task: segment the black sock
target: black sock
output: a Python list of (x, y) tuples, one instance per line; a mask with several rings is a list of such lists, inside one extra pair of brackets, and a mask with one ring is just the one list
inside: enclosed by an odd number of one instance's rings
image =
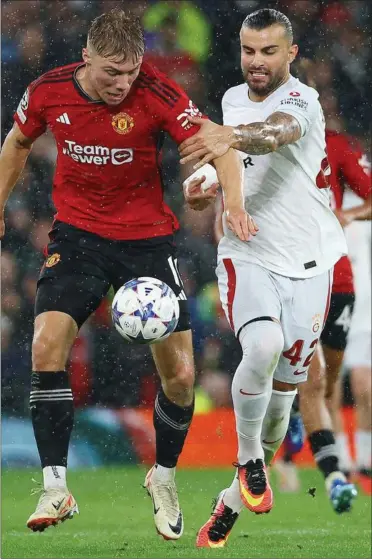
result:
[(283, 455), (283, 461), (286, 463), (293, 463), (293, 454), (286, 450)]
[(335, 439), (332, 431), (324, 429), (324, 430), (315, 431), (309, 435), (309, 442), (315, 460), (319, 468), (325, 477), (335, 471), (339, 471), (338, 457), (336, 453)]
[(189, 406), (185, 407), (181, 407), (171, 402), (165, 394), (162, 388), (159, 389), (155, 403), (153, 421), (156, 433), (156, 461), (159, 465), (170, 468), (175, 467), (177, 463), (179, 455), (181, 454), (191, 421), (194, 409), (194, 402)]
[(67, 466), (68, 447), (74, 418), (73, 398), (67, 371), (47, 372), (40, 372), (34, 371), (31, 377), (30, 408), (34, 432), (42, 467), (51, 466)]

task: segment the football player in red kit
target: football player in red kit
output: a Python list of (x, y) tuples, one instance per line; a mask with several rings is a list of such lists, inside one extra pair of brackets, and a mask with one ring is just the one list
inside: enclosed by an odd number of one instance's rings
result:
[[(150, 276), (162, 280), (172, 288), (179, 300), (180, 318), (175, 332), (167, 339), (151, 348), (161, 382), (154, 409), (154, 425), (156, 432), (156, 463), (146, 476), (145, 485), (153, 501), (155, 526), (165, 539), (178, 539), (183, 533), (183, 517), (179, 506), (175, 482), (175, 468), (192, 419), (194, 403), (194, 371), (190, 320), (186, 298), (177, 268), (177, 258), (172, 236), (178, 227), (177, 219), (164, 201), (160, 169), (160, 149), (165, 131), (179, 144), (199, 129), (187, 120), (187, 116), (201, 114), (181, 88), (153, 67), (142, 62), (144, 47), (142, 28), (136, 18), (118, 9), (98, 16), (92, 23), (82, 61), (49, 71), (34, 81), (27, 89), (14, 115), (15, 123), (4, 143), (0, 161), (0, 206), (2, 210), (13, 187), (20, 175), (34, 141), (49, 128), (55, 137), (58, 155), (53, 185), (53, 200), (56, 210), (45, 262), (39, 277), (35, 308), (30, 407), (34, 431), (43, 470), (44, 489), (36, 509), (27, 522), (29, 529), (41, 531), (73, 515), (77, 510), (76, 501), (67, 488), (66, 475), (68, 448), (73, 422), (73, 398), (65, 366), (71, 347), (80, 327), (98, 306), (112, 285), (115, 290), (133, 277)], [(226, 157), (215, 160), (214, 164), (230, 208), (230, 227), (243, 240), (247, 240), (252, 226), (240, 195), (241, 173), (239, 158), (231, 149)], [(204, 197), (206, 201), (215, 195), (212, 188)], [(2, 218), (0, 235), (4, 235), (4, 222)]]

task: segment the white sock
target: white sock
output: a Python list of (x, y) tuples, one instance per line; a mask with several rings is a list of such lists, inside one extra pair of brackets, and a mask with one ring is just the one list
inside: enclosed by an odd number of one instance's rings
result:
[(152, 475), (159, 481), (164, 482), (173, 481), (175, 477), (175, 473), (176, 469), (175, 467), (171, 468), (165, 467), (158, 464), (155, 464), (154, 470)]
[(66, 481), (66, 467), (58, 466), (49, 466), (43, 468), (43, 473), (44, 489), (47, 490), (53, 488), (67, 488)]
[(349, 472), (353, 471), (353, 463), (350, 452), (349, 447), (348, 439), (345, 433), (342, 432), (335, 435), (336, 448), (336, 452), (339, 458), (339, 466), (341, 471)]
[(371, 432), (363, 430), (357, 430), (355, 435), (356, 455), (356, 464), (358, 470), (363, 469), (367, 469), (371, 468)]
[(232, 384), (232, 394), (238, 439), (238, 463), (244, 464), (251, 460), (264, 459), (264, 453), (261, 443), (261, 435), (262, 425), (269, 402), (272, 389), (272, 378), (284, 345), (283, 333), (279, 324), (271, 321), (257, 321), (244, 327), (239, 337), (243, 352), (242, 360), (237, 369)]
[(243, 507), (240, 495), (239, 482), (236, 474), (233, 481), (230, 486), (225, 492), (223, 497), (223, 501), (225, 505), (232, 509), (233, 513), (240, 513)]
[(265, 453), (265, 464), (270, 465), (276, 453), (280, 447), (286, 435), (289, 423), (291, 410), (294, 399), (297, 393), (297, 389), (289, 392), (284, 392), (273, 390), (263, 423), (261, 439), (263, 448)]

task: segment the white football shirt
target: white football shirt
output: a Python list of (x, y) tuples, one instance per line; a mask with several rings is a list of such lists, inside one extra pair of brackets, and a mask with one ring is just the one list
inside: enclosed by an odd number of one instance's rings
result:
[(276, 273), (295, 278), (304, 278), (318, 275), (331, 268), (348, 251), (343, 231), (330, 206), (330, 188), (317, 188), (317, 178), (321, 170), (327, 172), (324, 116), (318, 98), (318, 93), (290, 75), (289, 80), (260, 103), (249, 100), (247, 83), (231, 88), (223, 96), (222, 105), (224, 124), (235, 126), (265, 121), (273, 112), (283, 112), (294, 116), (301, 126), (302, 136), (298, 141), (265, 155), (249, 155), (239, 151), (244, 164), (244, 192), (246, 209), (255, 220), (259, 228), (258, 235), (248, 242), (240, 241), (227, 227), (224, 219), (224, 236), (219, 244), (219, 259), (232, 257), (258, 264)]

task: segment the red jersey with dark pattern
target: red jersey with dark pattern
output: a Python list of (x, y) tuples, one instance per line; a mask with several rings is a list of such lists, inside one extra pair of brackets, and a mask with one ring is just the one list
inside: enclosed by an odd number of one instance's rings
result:
[[(363, 154), (361, 148), (355, 140), (347, 135), (328, 130), (326, 130), (326, 139), (328, 158), (331, 169), (330, 182), (333, 201), (333, 207), (338, 209), (342, 208), (345, 186), (347, 186), (357, 194), (361, 199), (367, 199), (371, 194), (371, 177), (366, 173), (361, 164)], [(348, 257), (344, 256), (337, 263), (334, 269), (333, 292), (340, 293), (354, 293), (353, 276), (351, 263)]]
[(160, 149), (165, 131), (179, 144), (198, 131), (198, 127), (188, 122), (187, 115), (202, 116), (186, 94), (177, 84), (151, 65), (143, 63), (138, 77), (133, 84), (128, 96), (118, 105), (114, 107), (92, 99), (83, 91), (76, 78), (76, 72), (84, 63), (76, 63), (51, 70), (43, 75), (28, 87), (15, 113), (14, 118), (23, 134), (34, 140), (49, 128), (55, 137), (58, 154), (53, 185), (53, 200), (56, 210), (55, 219), (110, 239), (122, 240), (140, 239), (172, 234), (178, 227), (178, 220), (164, 201), (160, 167)]

